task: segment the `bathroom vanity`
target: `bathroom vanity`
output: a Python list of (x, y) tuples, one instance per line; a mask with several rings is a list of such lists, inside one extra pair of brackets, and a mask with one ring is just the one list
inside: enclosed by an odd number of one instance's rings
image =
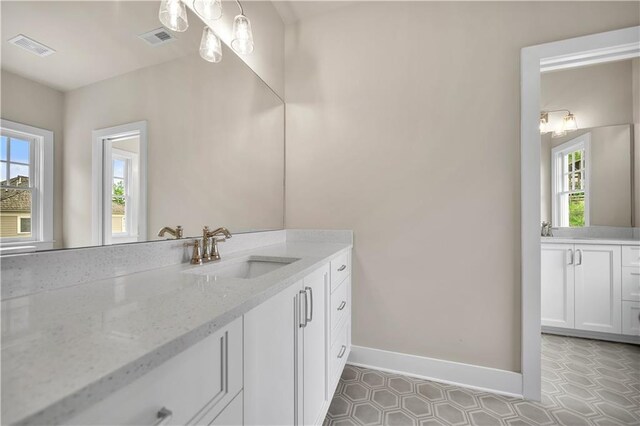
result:
[[(222, 247), (222, 260), (201, 265), (183, 263), (3, 299), (2, 408), (3, 424), (129, 424), (162, 425), (195, 424), (218, 425), (263, 424), (322, 424), (351, 348), (351, 256), (352, 240), (350, 231), (322, 231), (328, 239), (297, 231), (276, 231), (256, 234), (261, 240), (257, 247)], [(4, 257), (3, 271), (15, 278), (20, 275), (19, 259)], [(52, 256), (73, 256), (73, 251), (48, 253)], [(233, 236), (236, 244), (252, 234)], [(108, 250), (108, 248), (75, 250), (80, 257), (88, 250)]]
[(639, 239), (569, 238), (543, 238), (541, 248), (541, 323), (543, 332), (624, 342), (640, 343), (640, 243)]

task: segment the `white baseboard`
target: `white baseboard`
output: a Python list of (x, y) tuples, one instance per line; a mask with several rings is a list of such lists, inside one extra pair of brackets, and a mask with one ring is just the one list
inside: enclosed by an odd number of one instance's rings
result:
[(348, 364), (439, 382), (515, 397), (522, 397), (522, 374), (503, 370), (437, 359), (370, 348), (353, 345), (348, 360)]

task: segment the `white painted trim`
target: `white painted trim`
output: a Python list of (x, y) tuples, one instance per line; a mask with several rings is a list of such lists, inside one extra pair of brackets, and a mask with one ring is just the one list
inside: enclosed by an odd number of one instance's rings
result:
[(459, 386), (511, 396), (521, 397), (522, 385), (522, 375), (519, 373), (479, 366), (431, 358), (364, 347), (353, 345), (348, 360), (348, 364), (383, 371), (395, 373), (432, 381), (440, 382)]
[(540, 270), (540, 159), (541, 145), (539, 128), (540, 100), (540, 72), (564, 68), (593, 64), (638, 56), (635, 52), (640, 51), (640, 26), (618, 30), (523, 48), (521, 52), (521, 284), (522, 346), (521, 351), (522, 363), (522, 394), (526, 399), (541, 400), (541, 365)]
[(147, 163), (148, 139), (147, 120), (96, 130), (92, 131), (92, 245), (102, 245), (104, 240), (102, 231), (103, 213), (103, 190), (96, 190), (96, 188), (102, 188), (104, 172), (103, 161), (103, 145), (105, 139), (123, 137), (132, 134), (139, 135), (139, 187), (140, 199), (139, 199), (138, 241), (147, 241)]
[[(40, 128), (3, 119), (0, 119), (0, 127), (8, 130), (12, 132), (21, 133), (29, 137), (35, 137), (37, 140), (37, 146), (33, 156), (33, 160), (39, 167), (31, 170), (35, 173), (33, 177), (38, 183), (37, 197), (34, 197), (32, 210), (38, 209), (39, 213), (38, 222), (32, 221), (32, 232), (37, 237), (29, 241), (22, 240), (20, 244), (38, 245), (48, 246), (40, 243), (47, 243), (54, 240), (53, 227), (54, 203), (54, 135), (53, 131)], [(8, 240), (8, 243), (17, 242)]]

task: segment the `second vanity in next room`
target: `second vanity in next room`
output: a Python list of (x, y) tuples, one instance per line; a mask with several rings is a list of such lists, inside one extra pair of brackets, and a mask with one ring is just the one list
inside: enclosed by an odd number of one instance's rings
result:
[(542, 331), (549, 333), (623, 342), (640, 343), (640, 243), (639, 239), (542, 237), (541, 250), (541, 317)]
[[(250, 424), (322, 424), (351, 348), (351, 256), (352, 240), (351, 231), (274, 231), (235, 236), (221, 248), (221, 260), (200, 265), (190, 265), (183, 240), (152, 244), (90, 249), (107, 263), (116, 250), (124, 251), (119, 256), (147, 256), (152, 249), (160, 260), (159, 249), (179, 252), (180, 263), (93, 281), (64, 287), (52, 277), (39, 291), (19, 295), (28, 291), (15, 286), (3, 297), (2, 416), (5, 424), (233, 425)], [(3, 258), (3, 272), (18, 282), (25, 278), (19, 255)], [(87, 254), (87, 250), (37, 254), (46, 263), (46, 256), (68, 256), (63, 261), (78, 260)]]

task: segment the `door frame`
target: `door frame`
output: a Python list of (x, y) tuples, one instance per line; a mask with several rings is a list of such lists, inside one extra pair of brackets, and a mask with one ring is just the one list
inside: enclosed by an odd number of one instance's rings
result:
[(541, 264), (540, 243), (540, 171), (541, 141), (539, 129), (540, 99), (540, 73), (545, 72), (632, 58), (640, 56), (640, 26), (617, 30), (523, 48), (521, 52), (521, 234), (521, 340), (522, 394), (524, 398), (540, 401), (541, 397), (541, 337), (540, 298), (541, 294), (540, 269)]
[(92, 245), (104, 245), (103, 229), (104, 215), (103, 207), (104, 201), (103, 191), (104, 175), (104, 144), (106, 139), (125, 137), (131, 135), (139, 135), (139, 177), (138, 232), (137, 241), (147, 241), (147, 158), (148, 142), (147, 121), (145, 120), (92, 131)]

